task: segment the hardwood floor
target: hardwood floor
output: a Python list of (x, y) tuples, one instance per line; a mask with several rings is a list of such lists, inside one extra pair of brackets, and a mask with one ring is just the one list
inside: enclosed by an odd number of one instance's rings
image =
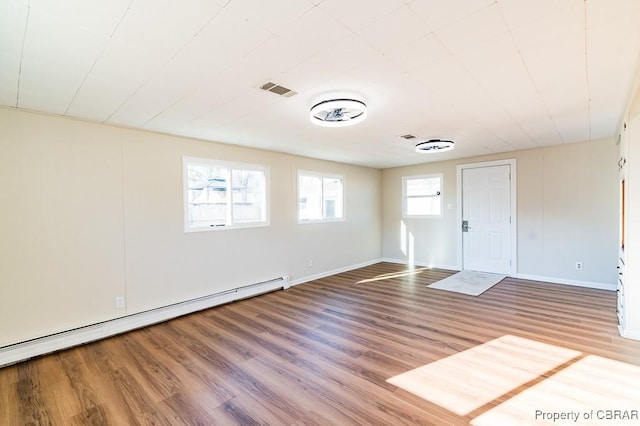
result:
[[(616, 361), (624, 376), (635, 380), (640, 362), (640, 342), (619, 338), (616, 327), (615, 293), (508, 278), (477, 298), (425, 287), (452, 272), (382, 263), (189, 315), (168, 322), (0, 369), (0, 425), (140, 424), (247, 425), (327, 425), (472, 424), (504, 402), (516, 401), (530, 389), (594, 356)], [(502, 368), (511, 361), (494, 358), (507, 356), (513, 342), (524, 342), (517, 355), (518, 371), (529, 368), (521, 363), (551, 362), (551, 353), (570, 354), (531, 379), (506, 386), (508, 390), (480, 401), (466, 412), (460, 412), (455, 400), (461, 384), (465, 393), (493, 382), (472, 377), (488, 368), (502, 387), (511, 378)], [(455, 399), (449, 407), (391, 383), (390, 379), (424, 366), (420, 386), (437, 382), (427, 374), (445, 374), (444, 365), (453, 365), (456, 372), (470, 371), (461, 377), (444, 378), (437, 392)], [(481, 354), (501, 343), (503, 348), (483, 359)], [(539, 345), (553, 349), (548, 356), (540, 356)], [(530, 417), (521, 419), (525, 423), (534, 418), (534, 407), (529, 407)]]

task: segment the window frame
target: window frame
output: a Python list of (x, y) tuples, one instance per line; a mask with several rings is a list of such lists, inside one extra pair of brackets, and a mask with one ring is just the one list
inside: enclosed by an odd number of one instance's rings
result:
[[(345, 187), (345, 179), (344, 175), (303, 170), (298, 170), (296, 182), (297, 190), (296, 215), (298, 224), (326, 223), (329, 222), (344, 222), (346, 218)], [(300, 205), (302, 200), (301, 193), (300, 180), (301, 176), (312, 177), (323, 179), (339, 179), (341, 183), (342, 215), (336, 218), (328, 218), (324, 217), (324, 208), (322, 208), (323, 219), (301, 219), (300, 214)], [(324, 193), (324, 189), (323, 187), (321, 205), (323, 207), (325, 202)]]
[[(199, 232), (218, 231), (237, 229), (256, 228), (270, 226), (270, 171), (269, 166), (260, 164), (233, 162), (207, 158), (197, 157), (191, 157), (183, 156), (183, 228), (185, 233)], [(226, 191), (230, 194), (226, 202), (226, 209), (229, 209), (231, 219), (231, 223), (226, 223), (222, 225), (196, 226), (190, 225), (189, 218), (189, 204), (188, 171), (190, 165), (224, 168), (228, 169), (229, 180)], [(264, 220), (253, 222), (233, 222), (233, 199), (232, 178), (234, 169), (235, 170), (264, 172)]]
[[(403, 219), (433, 219), (442, 218), (444, 214), (443, 179), (443, 173), (430, 173), (432, 174), (427, 174), (404, 176), (402, 178), (402, 215)], [(433, 179), (435, 178), (439, 179), (440, 185), (439, 195), (427, 196), (429, 195), (415, 196), (407, 196), (407, 181), (421, 179)], [(438, 214), (414, 214), (412, 215), (408, 214), (408, 198), (418, 198), (420, 197), (439, 197), (440, 201), (440, 208)]]

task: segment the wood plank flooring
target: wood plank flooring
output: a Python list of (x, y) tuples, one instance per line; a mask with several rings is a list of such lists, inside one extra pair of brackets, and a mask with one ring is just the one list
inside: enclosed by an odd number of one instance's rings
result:
[(579, 351), (581, 358), (594, 355), (636, 366), (640, 365), (640, 343), (618, 337), (616, 326), (615, 293), (508, 278), (477, 298), (425, 287), (452, 272), (382, 263), (275, 292), (203, 311), (160, 324), (0, 369), (0, 425), (258, 425), (366, 425), (465, 424), (572, 363), (558, 366), (529, 384), (520, 385), (466, 413), (456, 413), (455, 407), (445, 407), (387, 382), (390, 378), (508, 335)]

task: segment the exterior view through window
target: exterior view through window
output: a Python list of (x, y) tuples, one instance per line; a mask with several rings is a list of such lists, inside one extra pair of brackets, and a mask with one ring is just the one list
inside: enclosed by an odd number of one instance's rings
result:
[(403, 177), (403, 217), (407, 218), (414, 217), (438, 217), (442, 216), (442, 174), (435, 174), (429, 175), (411, 176)]
[(298, 173), (298, 219), (299, 223), (344, 220), (343, 176), (325, 175), (315, 173), (302, 171)]
[(185, 176), (185, 231), (192, 231), (214, 229), (224, 229), (238, 227), (263, 226), (268, 225), (268, 170), (266, 166), (246, 164), (235, 164), (203, 159), (185, 158), (184, 162)]

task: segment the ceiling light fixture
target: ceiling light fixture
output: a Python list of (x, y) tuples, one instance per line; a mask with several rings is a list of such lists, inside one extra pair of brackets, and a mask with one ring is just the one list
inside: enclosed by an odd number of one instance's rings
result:
[(363, 121), (367, 116), (367, 108), (365, 103), (361, 101), (353, 99), (330, 99), (315, 104), (310, 110), (310, 118), (311, 122), (317, 125), (327, 127), (340, 127), (352, 125)]
[(454, 148), (454, 142), (450, 140), (436, 139), (429, 139), (431, 140), (421, 142), (416, 144), (415, 148), (416, 152), (423, 153), (430, 153), (443, 152), (451, 150)]

